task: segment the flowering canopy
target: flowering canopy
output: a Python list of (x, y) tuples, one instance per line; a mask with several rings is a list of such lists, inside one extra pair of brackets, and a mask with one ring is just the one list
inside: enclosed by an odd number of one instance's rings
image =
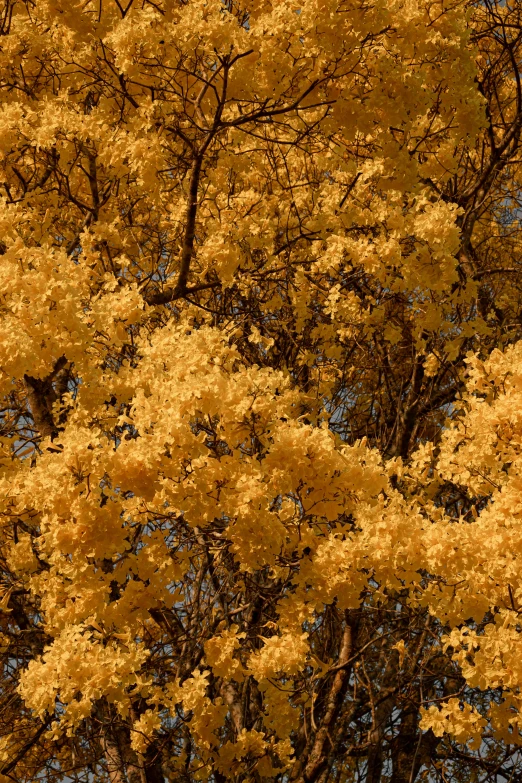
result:
[(521, 574), (522, 564), (522, 317), (520, 249), (521, 9), (516, 0), (278, 0), (5, 0), (0, 20), (0, 383), (3, 402), (0, 437), (0, 652), (1, 656), (0, 781), (147, 783), (174, 781), (397, 781), (515, 775), (522, 738)]

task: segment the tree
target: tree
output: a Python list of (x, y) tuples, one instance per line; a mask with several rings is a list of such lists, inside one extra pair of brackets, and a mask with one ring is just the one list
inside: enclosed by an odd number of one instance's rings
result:
[(516, 0), (279, 0), (179, 0), (5, 0), (0, 16), (1, 282), (0, 344), (1, 420), (0, 781), (128, 783), (245, 782), (309, 783), (518, 780), (521, 775), (521, 606), (522, 318), (520, 202), (522, 8)]

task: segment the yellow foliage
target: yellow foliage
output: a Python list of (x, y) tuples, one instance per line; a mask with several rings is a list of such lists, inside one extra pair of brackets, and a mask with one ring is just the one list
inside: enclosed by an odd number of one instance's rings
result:
[(0, 14), (0, 529), (0, 781), (98, 780), (125, 783), (194, 780), (319, 782), (381, 779), (387, 769), (398, 782), (432, 775), (447, 762), (454, 780), (478, 779), (500, 763), (506, 780), (519, 762), (509, 748), (522, 745), (520, 637), (522, 537), (522, 351), (520, 130), (522, 119), (520, 3), (456, 3), (445, 0), (246, 0), (5, 2)]

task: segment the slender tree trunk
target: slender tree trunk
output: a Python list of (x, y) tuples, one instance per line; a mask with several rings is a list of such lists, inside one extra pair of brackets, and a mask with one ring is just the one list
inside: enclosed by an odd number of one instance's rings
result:
[(338, 667), (326, 698), (326, 705), (323, 717), (314, 737), (310, 750), (304, 763), (296, 762), (290, 778), (297, 783), (316, 783), (327, 765), (329, 752), (333, 751), (333, 741), (331, 734), (342, 704), (349, 683), (351, 667), (348, 663), (353, 654), (356, 642), (357, 620), (346, 611), (345, 616), (345, 624), (338, 661)]

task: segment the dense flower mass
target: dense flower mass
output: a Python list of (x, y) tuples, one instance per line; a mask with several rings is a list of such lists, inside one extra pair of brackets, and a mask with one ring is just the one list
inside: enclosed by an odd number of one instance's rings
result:
[(522, 269), (521, 256), (522, 8), (518, 0), (4, 0), (0, 12), (0, 447), (0, 783), (326, 783), (518, 780), (522, 774)]

